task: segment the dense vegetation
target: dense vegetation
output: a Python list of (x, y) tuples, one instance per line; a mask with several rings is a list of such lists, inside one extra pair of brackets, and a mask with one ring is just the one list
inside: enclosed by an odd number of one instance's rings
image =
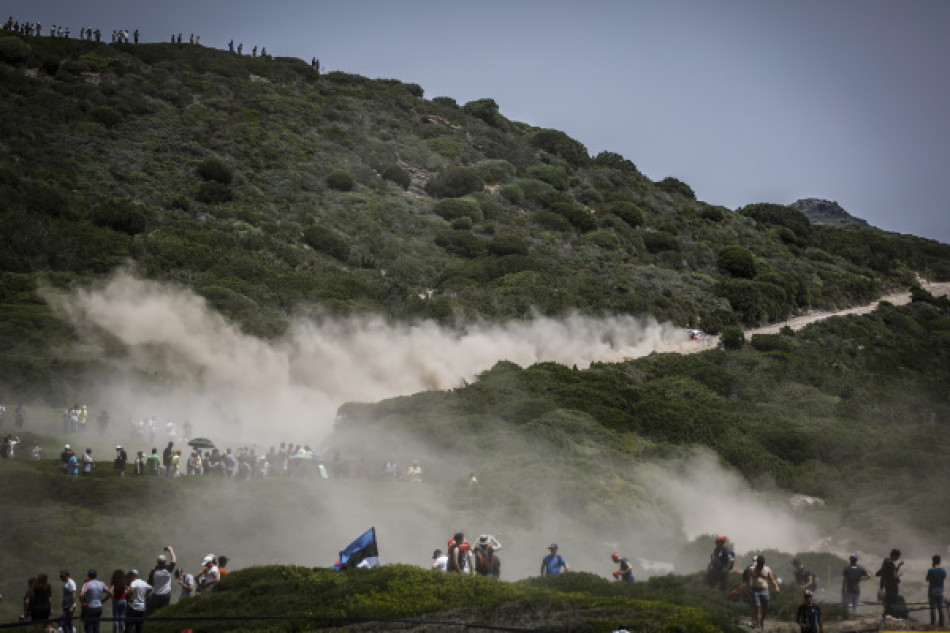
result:
[[(779, 205), (753, 205), (734, 211), (697, 201), (689, 185), (670, 176), (654, 184), (628, 159), (608, 151), (591, 158), (582, 144), (561, 132), (508, 121), (491, 98), (460, 105), (448, 96), (425, 100), (421, 86), (333, 72), (320, 77), (302, 60), (249, 58), (187, 44), (111, 45), (60, 39), (21, 37), (5, 31), (0, 37), (0, 197), (3, 201), (0, 310), (4, 324), (3, 380), (25, 390), (24, 376), (49, 380), (71, 373), (46, 358), (70, 334), (36, 294), (38, 284), (66, 287), (87, 283), (131, 261), (139, 275), (188, 285), (249, 332), (266, 337), (278, 335), (301, 306), (315, 305), (332, 314), (378, 313), (394, 319), (519, 318), (534, 313), (635, 313), (718, 332), (723, 326), (762, 323), (805, 309), (861, 303), (894, 286), (906, 286), (914, 274), (950, 279), (950, 246), (864, 228), (811, 227), (801, 213)], [(10, 323), (34, 322), (25, 331)]]

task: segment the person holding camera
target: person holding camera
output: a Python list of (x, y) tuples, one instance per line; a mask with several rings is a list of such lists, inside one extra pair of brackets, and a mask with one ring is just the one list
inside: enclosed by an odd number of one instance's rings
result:
[(167, 556), (163, 554), (159, 556), (155, 567), (149, 574), (147, 582), (153, 589), (147, 604), (146, 614), (150, 615), (158, 609), (170, 604), (171, 594), (171, 584), (177, 561), (174, 551), (171, 546), (165, 546), (164, 551), (168, 552), (171, 560), (169, 561)]

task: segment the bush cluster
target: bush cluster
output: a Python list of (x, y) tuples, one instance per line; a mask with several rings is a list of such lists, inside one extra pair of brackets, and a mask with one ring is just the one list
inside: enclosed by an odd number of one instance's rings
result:
[(335, 169), (329, 173), (326, 179), (327, 185), (332, 189), (344, 192), (351, 191), (355, 186), (355, 182), (353, 176), (347, 171), (343, 169)]
[(233, 178), (233, 170), (227, 163), (220, 159), (215, 157), (208, 157), (200, 162), (197, 167), (197, 174), (206, 181), (219, 183), (223, 185), (231, 185)]
[(458, 198), (470, 193), (481, 190), (484, 186), (481, 175), (478, 170), (472, 168), (458, 167), (452, 167), (439, 172), (426, 183), (425, 188), (428, 194), (437, 198)]
[(381, 176), (385, 179), (398, 185), (403, 189), (407, 191), (411, 183), (410, 173), (398, 165), (392, 164), (383, 169)]

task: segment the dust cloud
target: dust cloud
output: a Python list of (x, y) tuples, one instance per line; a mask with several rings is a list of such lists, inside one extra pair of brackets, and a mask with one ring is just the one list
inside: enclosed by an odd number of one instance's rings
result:
[(80, 290), (68, 296), (46, 294), (80, 331), (102, 330), (119, 341), (127, 352), (127, 362), (159, 383), (174, 387), (174, 399), (160, 389), (157, 398), (144, 386), (123, 385), (112, 396), (190, 419), (203, 432), (227, 433), (255, 440), (278, 435), (319, 439), (331, 430), (337, 407), (346, 401), (372, 401), (434, 389), (453, 388), (491, 367), (501, 359), (525, 366), (546, 360), (586, 368), (593, 361), (617, 361), (658, 351), (672, 351), (687, 343), (685, 331), (674, 326), (626, 316), (594, 318), (573, 314), (560, 319), (538, 317), (525, 321), (445, 327), (429, 321), (412, 324), (393, 324), (374, 316), (294, 320), (283, 339), (271, 342), (249, 336), (208, 307), (203, 298), (186, 289), (141, 279), (123, 270), (99, 287)]
[(819, 543), (818, 529), (795, 514), (787, 496), (753, 490), (739, 474), (722, 467), (714, 453), (704, 450), (695, 450), (688, 458), (641, 465), (638, 470), (638, 478), (679, 518), (686, 538), (692, 540), (705, 534), (726, 534), (737, 551), (746, 552), (768, 549), (795, 552), (811, 550)]
[[(587, 368), (593, 361), (617, 361), (658, 351), (679, 351), (694, 345), (680, 327), (624, 316), (593, 318), (574, 314), (558, 319), (543, 317), (499, 324), (478, 323), (447, 327), (431, 322), (394, 324), (373, 316), (297, 319), (280, 340), (266, 341), (244, 334), (188, 289), (137, 278), (123, 270), (100, 285), (66, 294), (46, 293), (47, 300), (87, 336), (84, 353), (111, 359), (128, 378), (98, 386), (94, 400), (107, 405), (116, 418), (158, 414), (164, 419), (191, 420), (197, 436), (213, 437), (220, 447), (256, 443), (264, 449), (281, 442), (308, 443), (329, 460), (333, 449), (343, 447), (348, 460), (359, 456), (333, 428), (338, 407), (348, 401), (370, 402), (426, 390), (454, 388), (504, 359), (525, 366), (545, 360)], [(714, 456), (700, 452), (685, 460), (631, 466), (627, 486), (648, 503), (638, 508), (642, 520), (633, 525), (591, 519), (580, 512), (569, 514), (558, 508), (555, 478), (538, 477), (530, 490), (513, 471), (486, 473), (498, 491), (508, 487), (534, 507), (522, 516), (505, 517), (478, 507), (491, 502), (474, 497), (468, 512), (447, 512), (445, 494), (461, 495), (451, 478), (471, 467), (461, 455), (446, 454), (405, 433), (390, 432), (374, 441), (393, 455), (410, 455), (427, 465), (427, 474), (452, 473), (437, 486), (380, 481), (379, 477), (332, 480), (285, 480), (213, 485), (206, 494), (193, 489), (179, 504), (177, 514), (193, 518), (168, 530), (168, 538), (189, 543), (185, 556), (196, 560), (209, 551), (231, 554), (235, 567), (276, 562), (323, 566), (332, 563), (338, 550), (370, 526), (377, 527), (382, 561), (428, 565), (432, 550), (460, 529), (473, 541), (481, 533), (492, 533), (503, 542), (503, 576), (507, 580), (536, 574), (549, 542), (557, 541), (572, 568), (606, 575), (613, 569), (609, 553), (616, 548), (632, 559), (639, 576), (667, 572), (679, 548), (698, 535), (726, 531), (741, 550), (772, 546), (804, 551), (814, 540), (814, 530), (718, 464)], [(615, 462), (625, 458), (618, 454), (604, 457)], [(367, 465), (377, 475), (378, 462)], [(194, 533), (210, 535), (196, 541)]]

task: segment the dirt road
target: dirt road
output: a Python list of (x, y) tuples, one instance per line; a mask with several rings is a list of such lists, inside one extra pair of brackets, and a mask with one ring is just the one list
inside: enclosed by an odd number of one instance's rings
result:
[[(798, 330), (812, 323), (834, 316), (842, 316), (856, 314), (866, 314), (873, 311), (882, 302), (888, 302), (895, 305), (904, 305), (910, 302), (911, 295), (909, 291), (887, 295), (869, 304), (837, 311), (812, 311), (785, 321), (764, 326), (745, 330), (746, 339), (756, 334), (777, 334), (783, 327), (787, 326), (794, 330)], [(945, 296), (950, 294), (950, 282), (940, 282), (934, 283), (921, 281), (921, 286), (931, 293), (936, 296)], [(719, 337), (711, 337), (709, 347), (714, 347), (718, 345)], [(707, 348), (700, 345), (689, 351), (700, 351)]]

